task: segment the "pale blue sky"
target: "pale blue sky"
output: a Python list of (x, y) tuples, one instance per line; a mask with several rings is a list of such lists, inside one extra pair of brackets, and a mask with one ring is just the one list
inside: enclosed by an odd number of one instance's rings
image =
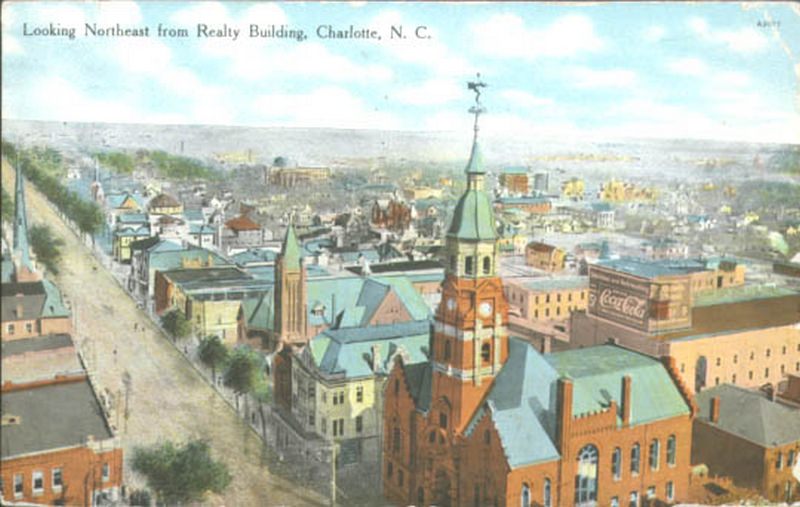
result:
[[(278, 3), (138, 2), (3, 3), (3, 118), (52, 120), (428, 130), (462, 130), (470, 128), (465, 112), (471, 98), (464, 84), (479, 70), (490, 85), (484, 98), (489, 111), (483, 128), (490, 135), (565, 137), (671, 137), (800, 142), (798, 78), (800, 71), (800, 8), (787, 4), (681, 3), (571, 5), (541, 4), (320, 3)], [(237, 41), (195, 38), (197, 22), (236, 27), (246, 32), (250, 23), (283, 24), (306, 31), (307, 41), (252, 39), (242, 33)], [(320, 24), (376, 28), (384, 37), (381, 41), (323, 40), (314, 34)], [(150, 26), (151, 38), (89, 38), (82, 36), (86, 22), (101, 25)], [(31, 29), (51, 24), (77, 28), (77, 38), (23, 36), (23, 23)], [(154, 32), (158, 24), (189, 28), (188, 39), (157, 38)], [(408, 40), (388, 40), (390, 25), (404, 25)], [(408, 32), (419, 25), (427, 26), (432, 39), (416, 39)]]

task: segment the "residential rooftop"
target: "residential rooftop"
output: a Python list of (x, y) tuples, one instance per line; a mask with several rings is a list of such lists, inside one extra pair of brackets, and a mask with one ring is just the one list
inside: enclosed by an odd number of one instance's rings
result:
[(725, 304), (755, 300), (776, 298), (784, 296), (798, 295), (800, 292), (788, 287), (783, 287), (767, 284), (751, 284), (741, 286), (724, 288), (713, 290), (703, 291), (695, 294), (693, 306), (707, 306)]
[[(749, 441), (768, 448), (800, 441), (800, 411), (770, 400), (762, 393), (727, 384), (723, 384), (702, 391), (696, 395), (696, 401), (699, 407), (698, 420)], [(711, 399), (718, 396), (720, 400), (718, 423), (710, 422)]]
[(516, 284), (522, 286), (527, 289), (538, 292), (547, 292), (557, 290), (571, 290), (587, 288), (589, 284), (587, 276), (569, 276), (567, 277), (545, 277), (530, 279)]

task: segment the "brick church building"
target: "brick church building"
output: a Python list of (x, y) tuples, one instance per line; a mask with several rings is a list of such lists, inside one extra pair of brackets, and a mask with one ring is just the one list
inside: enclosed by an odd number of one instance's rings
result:
[(440, 304), (432, 324), (427, 362), (408, 364), (398, 357), (386, 383), (384, 412), (383, 491), (388, 500), (404, 505), (471, 506), (586, 506), (655, 505), (657, 501), (671, 503), (688, 498), (692, 418), (696, 410), (691, 396), (681, 383), (672, 365), (613, 345), (542, 355), (527, 343), (508, 336), (508, 306), (497, 270), (499, 257), (495, 219), (491, 202), (484, 190), (485, 171), (478, 141), (478, 116), (482, 111), (479, 100), (471, 111), (475, 113), (475, 137), (466, 171), (468, 187), (458, 202), (446, 238), (447, 265)]

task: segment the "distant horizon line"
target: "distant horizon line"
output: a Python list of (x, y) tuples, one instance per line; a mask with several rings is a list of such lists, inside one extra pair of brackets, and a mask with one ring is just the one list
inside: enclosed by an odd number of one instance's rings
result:
[[(1, 117), (0, 122), (32, 122), (56, 124), (61, 123), (92, 125), (121, 125), (159, 127), (200, 127), (246, 129), (338, 131), (347, 132), (373, 132), (415, 134), (455, 134), (473, 130), (471, 125), (466, 125), (463, 130), (416, 130), (394, 129), (299, 126), (262, 126), (238, 124), (182, 123), (156, 123), (56, 120), (9, 118)], [(584, 130), (576, 131), (587, 136), (586, 142), (653, 141), (692, 142), (710, 142), (734, 144), (747, 144), (781, 146), (795, 146), (800, 147), (800, 139), (796, 142), (736, 140), (712, 138), (632, 137), (595, 137)], [(504, 137), (511, 140), (524, 141), (526, 136), (511, 136), (500, 134), (491, 134), (483, 131), (486, 137), (494, 139)], [(562, 137), (555, 135), (540, 137), (544, 139), (556, 140)], [(464, 143), (471, 142), (471, 138)]]

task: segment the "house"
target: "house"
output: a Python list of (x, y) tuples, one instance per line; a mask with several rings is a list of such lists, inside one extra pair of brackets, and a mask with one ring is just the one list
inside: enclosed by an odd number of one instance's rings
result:
[(0, 337), (2, 341), (23, 339), (52, 334), (72, 334), (72, 322), (71, 315), (65, 304), (57, 287), (48, 280), (44, 279), (39, 281), (22, 283), (15, 282), (1, 284), (2, 300), (0, 304)]
[(149, 214), (152, 215), (179, 215), (183, 213), (184, 209), (183, 204), (171, 195), (165, 193), (161, 193), (150, 200), (148, 204)]
[(151, 237), (151, 233), (149, 225), (147, 223), (138, 225), (118, 225), (112, 235), (112, 256), (117, 262), (124, 263), (130, 262), (132, 254), (131, 251), (131, 244), (138, 241)]
[(224, 223), (221, 235), (220, 241), (223, 251), (228, 252), (235, 249), (247, 249), (261, 246), (263, 242), (263, 233), (260, 225), (245, 215), (241, 215)]
[(499, 178), (499, 181), (502, 188), (506, 189), (508, 193), (519, 195), (528, 195), (529, 189), (529, 181), (528, 168), (523, 166), (511, 166), (502, 168)]
[(566, 251), (558, 247), (540, 242), (533, 241), (527, 244), (525, 248), (525, 259), (526, 265), (530, 266), (550, 272), (558, 272), (564, 270), (566, 263)]
[(757, 490), (770, 501), (792, 503), (800, 500), (800, 485), (793, 473), (800, 455), (800, 410), (774, 401), (763, 393), (728, 384), (724, 384), (706, 390), (696, 396), (700, 410), (694, 422), (692, 454), (692, 463), (707, 465), (710, 474), (729, 477), (739, 486)]

